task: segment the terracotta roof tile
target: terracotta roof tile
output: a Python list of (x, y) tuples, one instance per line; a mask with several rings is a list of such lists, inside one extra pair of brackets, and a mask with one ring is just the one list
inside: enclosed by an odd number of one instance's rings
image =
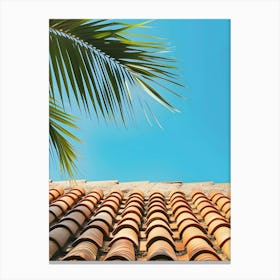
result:
[(144, 212), (143, 203), (141, 205), (141, 203), (137, 201), (133, 201), (129, 200), (131, 201), (127, 201), (124, 208), (127, 208), (128, 206), (130, 207), (134, 207), (139, 208), (137, 209), (141, 212), (141, 216)]
[(220, 258), (214, 250), (204, 239), (200, 238), (195, 238), (191, 240), (190, 241), (187, 246), (190, 261), (191, 260), (197, 260), (198, 257), (199, 259), (199, 255), (207, 253), (209, 258), (211, 254), (213, 256), (212, 259), (213, 260), (220, 260)]
[(157, 240), (149, 247), (147, 256), (147, 260), (171, 260), (176, 261), (177, 259), (177, 257), (173, 247), (167, 242), (164, 240)]
[(119, 233), (117, 232), (124, 228), (132, 228), (135, 232), (139, 233), (139, 226), (137, 222), (133, 220), (129, 219), (125, 220), (121, 220), (117, 225), (113, 232), (113, 234)]
[(117, 232), (112, 241), (111, 241), (109, 246), (110, 246), (115, 242), (116, 242), (120, 239), (127, 239), (131, 241), (134, 245), (136, 247), (140, 246), (139, 245), (138, 234), (134, 229), (128, 227), (124, 227), (126, 228), (123, 228)]
[(81, 232), (82, 233), (88, 229), (91, 228), (96, 228), (103, 232), (103, 234), (106, 238), (107, 237), (109, 236), (109, 232), (110, 228), (108, 224), (102, 220), (92, 220), (94, 221), (90, 221)]
[[(171, 261), (213, 261), (230, 260), (230, 198), (228, 189), (222, 190), (221, 185), (212, 191), (205, 192), (206, 187), (216, 187), (213, 183), (199, 183), (200, 189), (195, 189), (193, 184), (188, 192), (183, 184), (162, 183), (153, 184), (145, 181), (141, 184), (133, 183), (131, 189), (129, 183), (119, 185), (117, 181), (113, 184), (109, 184), (109, 189), (106, 189), (106, 181), (101, 184), (95, 183), (83, 183), (83, 187), (79, 185), (69, 189), (69, 184), (65, 185), (66, 191), (62, 188), (63, 183), (50, 182), (49, 199), (49, 221), (50, 227), (49, 256), (50, 260), (69, 261), (112, 261), (116, 260), (139, 261), (167, 260)], [(90, 186), (97, 185), (99, 189)], [(133, 189), (135, 185), (138, 189)]]
[(146, 235), (148, 235), (150, 231), (156, 227), (162, 227), (166, 229), (168, 232), (169, 230), (170, 235), (172, 235), (172, 231), (169, 226), (165, 221), (159, 220), (155, 220), (151, 222), (150, 222), (147, 228), (146, 229)]
[(134, 213), (140, 217), (142, 216), (142, 212), (140, 211), (138, 207), (134, 206), (129, 204), (123, 211), (121, 214), (121, 216), (124, 216), (129, 213)]
[(96, 260), (96, 256), (97, 254), (98, 248), (95, 243), (93, 243), (89, 241), (85, 241), (80, 243), (71, 250), (63, 259), (64, 260), (77, 260), (94, 261)]
[[(207, 228), (209, 234), (214, 236), (216, 240), (218, 245), (228, 258), (230, 258), (229, 245), (224, 246), (227, 241), (229, 244), (230, 238), (230, 225), (224, 218), (225, 214), (224, 213), (217, 210), (217, 212), (208, 211), (208, 212), (203, 214), (203, 217), (208, 227)], [(225, 199), (226, 198), (229, 202), (229, 198), (225, 197), (223, 194), (219, 193), (211, 193), (210, 196), (214, 202), (218, 203), (217, 202)], [(201, 197), (203, 196), (203, 200), (207, 201), (208, 203), (214, 207), (215, 204), (204, 194), (202, 194)], [(219, 205), (217, 204), (220, 209), (224, 206), (224, 201)], [(199, 203), (197, 199), (193, 195), (193, 201), (196, 200), (197, 207)]]
[(80, 243), (84, 241), (89, 241), (93, 243), (100, 248), (101, 246), (102, 248), (103, 238), (104, 234), (103, 233), (100, 229), (96, 228), (89, 228), (81, 234), (75, 241), (72, 245), (75, 246)]
[(119, 240), (113, 244), (110, 250), (106, 256), (104, 260), (106, 261), (113, 260), (118, 260), (135, 261), (135, 254), (133, 246), (133, 242), (131, 242), (131, 240), (122, 238), (124, 239), (122, 239)]
[(49, 191), (49, 201), (50, 203), (54, 200), (58, 198), (60, 196), (64, 194), (64, 189), (61, 187), (53, 187), (55, 188), (50, 188)]
[(105, 222), (108, 226), (110, 228), (112, 227), (113, 223), (113, 218), (110, 214), (106, 212), (101, 212), (100, 210), (100, 212), (95, 215), (95, 216), (90, 219), (93, 221), (101, 221)]
[(58, 226), (62, 226), (67, 228), (73, 235), (76, 234), (77, 231), (79, 227), (79, 225), (75, 222), (74, 221), (67, 218), (64, 219), (58, 224), (52, 227), (53, 228), (57, 227)]
[(134, 213), (127, 213), (122, 219), (122, 221), (129, 220), (134, 220), (140, 227), (141, 223), (141, 217), (138, 215)]

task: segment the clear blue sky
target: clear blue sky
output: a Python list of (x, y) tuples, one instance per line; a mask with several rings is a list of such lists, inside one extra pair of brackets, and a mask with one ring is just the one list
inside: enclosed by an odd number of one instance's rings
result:
[[(136, 108), (136, 123), (130, 122), (126, 128), (122, 126), (117, 127), (113, 124), (98, 123), (93, 119), (88, 119), (85, 115), (80, 116), (78, 136), (82, 139), (83, 145), (77, 146), (80, 153), (78, 164), (80, 171), (76, 179), (99, 180), (139, 181), (143, 180), (156, 181), (173, 181), (196, 182), (203, 181), (230, 182), (230, 20), (156, 20), (149, 24), (152, 28), (144, 29), (145, 33), (164, 38), (170, 43), (172, 52), (166, 55), (177, 58), (180, 75), (182, 75), (180, 82), (187, 86), (184, 90), (176, 87), (176, 91), (183, 94), (186, 98), (182, 99), (166, 94), (171, 103), (180, 110), (180, 113), (172, 113), (151, 99), (150, 105), (162, 125), (163, 130), (155, 124), (150, 126), (140, 109)], [(69, 179), (59, 172), (58, 163), (50, 159), (50, 178), (54, 180)]]

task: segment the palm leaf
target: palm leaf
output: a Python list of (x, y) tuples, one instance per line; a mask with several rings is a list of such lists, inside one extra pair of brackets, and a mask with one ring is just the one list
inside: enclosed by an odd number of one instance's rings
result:
[(64, 112), (62, 108), (55, 102), (53, 98), (50, 98), (49, 105), (49, 131), (50, 139), (49, 137), (50, 145), (50, 151), (52, 155), (56, 153), (59, 159), (60, 164), (60, 168), (62, 172), (67, 173), (74, 179), (74, 173), (77, 169), (75, 162), (76, 158), (76, 154), (72, 144), (70, 143), (69, 139), (79, 142), (81, 141), (67, 129), (72, 128), (78, 128), (74, 123), (75, 119), (76, 118)]
[[(74, 148), (68, 139), (79, 141), (66, 127), (76, 128), (73, 116), (64, 112), (64, 105), (67, 101), (71, 106), (74, 101), (82, 111), (83, 108), (90, 115), (93, 111), (98, 119), (101, 115), (105, 120), (113, 120), (117, 123), (120, 118), (124, 125), (128, 118), (133, 118), (134, 100), (139, 101), (149, 122), (149, 118), (143, 104), (148, 108), (148, 112), (155, 120), (159, 124), (148, 104), (143, 98), (143, 92), (170, 110), (177, 111), (158, 88), (175, 95), (180, 96), (175, 91), (170, 89), (166, 84), (182, 85), (177, 82), (178, 76), (175, 72), (177, 68), (172, 64), (176, 61), (161, 54), (168, 50), (166, 44), (156, 37), (132, 33), (130, 31), (136, 28), (148, 28), (149, 21), (132, 24), (107, 20), (54, 20), (49, 22), (50, 78), (50, 144), (59, 158), (61, 170), (73, 176), (75, 166), (76, 154)], [(55, 99), (61, 101), (62, 107), (57, 105)]]
[[(164, 51), (168, 48), (155, 37), (149, 36), (150, 41), (132, 40), (128, 30), (135, 28), (147, 28), (146, 24), (151, 21), (132, 24), (102, 20), (97, 21), (87, 20), (50, 20), (50, 64), (52, 80), (56, 83), (58, 90), (58, 97), (64, 103), (66, 99), (71, 103), (73, 102), (70, 91), (72, 89), (78, 106), (82, 105), (87, 112), (91, 112), (90, 105), (94, 110), (96, 116), (102, 115), (102, 117), (117, 120), (120, 116), (124, 124), (126, 120), (125, 113), (129, 112), (129, 116), (133, 117), (133, 96), (135, 87), (140, 87), (145, 92), (170, 110), (175, 111), (174, 107), (164, 98), (157, 98), (163, 94), (157, 90), (156, 84), (163, 85), (164, 90), (174, 94), (163, 83), (171, 83), (181, 86), (177, 81), (177, 76), (173, 70), (177, 68), (171, 64), (176, 60), (160, 55), (160, 51)], [(150, 86), (155, 94), (151, 95)]]

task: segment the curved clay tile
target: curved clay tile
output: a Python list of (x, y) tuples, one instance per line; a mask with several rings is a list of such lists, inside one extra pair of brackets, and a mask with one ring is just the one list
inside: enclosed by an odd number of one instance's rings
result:
[(156, 227), (162, 227), (168, 230), (171, 236), (173, 234), (168, 224), (165, 222), (161, 220), (155, 220), (153, 221), (152, 221), (146, 229), (146, 235), (148, 235), (151, 230)]
[(80, 201), (86, 201), (91, 202), (95, 207), (99, 201), (99, 199), (98, 198), (94, 196), (89, 195), (85, 197)]
[(64, 189), (62, 187), (56, 186), (57, 187), (52, 187), (48, 190), (50, 191), (54, 190), (54, 191), (58, 192), (59, 195), (63, 195), (64, 193)]
[(168, 225), (169, 223), (168, 218), (163, 213), (159, 212), (156, 212), (150, 215), (148, 220), (147, 223), (147, 227), (152, 221), (157, 220), (162, 220), (166, 222)]
[(83, 187), (79, 186), (75, 186), (75, 187), (71, 189), (71, 191), (78, 190), (79, 191), (81, 195), (85, 195), (85, 189)]
[(119, 198), (119, 201), (120, 203), (123, 197), (123, 193), (118, 189), (115, 189), (110, 192), (110, 193), (107, 197), (107, 198), (111, 196), (114, 196)]
[(185, 193), (183, 191), (176, 189), (172, 190), (169, 194), (169, 199), (172, 200), (174, 195), (175, 198), (175, 196), (180, 195), (183, 197), (185, 197)]
[(111, 215), (112, 218), (114, 218), (116, 214), (114, 210), (110, 207), (106, 205), (107, 206), (103, 206), (99, 208), (97, 209), (99, 210), (97, 210), (95, 215), (99, 214), (97, 213), (101, 213), (105, 212)]
[(160, 191), (156, 190), (154, 191), (153, 191), (148, 195), (149, 199), (149, 200), (153, 198), (154, 197), (161, 197), (165, 198), (164, 194)]
[(203, 217), (207, 225), (208, 225), (210, 221), (214, 218), (220, 217), (223, 218), (223, 215), (222, 217), (221, 213), (214, 209), (210, 209), (208, 208), (206, 213)]
[(55, 241), (51, 240), (49, 242), (49, 259), (51, 259), (56, 253), (59, 249), (59, 247), (57, 243)]
[(194, 195), (192, 199), (192, 203), (195, 204), (198, 199), (208, 199), (206, 195), (202, 193), (198, 193)]
[(111, 192), (106, 198), (106, 199), (113, 198), (117, 198), (119, 202), (120, 203), (121, 203), (123, 196), (123, 195), (118, 192)]
[(151, 230), (148, 235), (147, 240), (147, 248), (149, 248), (155, 241), (160, 240), (164, 240), (167, 242), (175, 249), (175, 245), (171, 234), (170, 233), (166, 228), (162, 227), (156, 227), (152, 229)]
[(134, 213), (127, 213), (122, 219), (121, 221), (130, 220), (134, 220), (138, 225), (139, 227), (141, 224), (141, 217)]
[(55, 215), (51, 212), (49, 212), (49, 225), (53, 224), (57, 219)]
[(204, 253), (199, 252), (201, 253), (197, 255), (194, 259), (196, 261), (217, 261), (221, 260), (220, 258), (213, 254), (208, 252)]
[(189, 208), (185, 207), (182, 207), (178, 208), (174, 214), (174, 218), (175, 218), (177, 222), (179, 222), (186, 217), (189, 217), (191, 215), (194, 219), (198, 220), (197, 219), (195, 215)]
[(134, 206), (127, 206), (123, 211), (121, 215), (123, 218), (126, 214), (130, 213), (134, 213), (138, 215), (140, 217), (142, 217), (142, 214), (138, 207)]
[(138, 237), (138, 233), (134, 230), (130, 228), (124, 228), (117, 232), (117, 233), (114, 237), (112, 241), (110, 242), (109, 246), (113, 246), (111, 245), (116, 242), (120, 239), (127, 239), (131, 241), (136, 246), (134, 247), (138, 247), (139, 245)]
[(186, 199), (186, 196), (184, 192), (182, 191), (177, 191), (175, 192), (171, 195), (169, 195), (169, 200), (171, 201), (178, 197)]
[(62, 226), (68, 228), (72, 234), (73, 236), (76, 233), (79, 227), (74, 221), (70, 220), (68, 220), (67, 218), (62, 220), (59, 222), (60, 223), (53, 227), (59, 226)]
[(139, 204), (143, 206), (144, 204), (144, 202), (140, 197), (136, 196), (131, 196), (133, 197), (129, 197), (126, 202), (125, 205), (127, 205), (129, 203), (134, 202)]
[(190, 227), (184, 230), (182, 235), (182, 239), (184, 246), (187, 246), (190, 241), (194, 239), (202, 239), (211, 246), (213, 245), (205, 233), (200, 229), (196, 227)]
[(228, 241), (227, 239), (225, 243), (224, 241), (224, 243), (221, 247), (221, 248), (223, 252), (229, 260), (231, 259), (230, 252), (230, 239), (228, 239)]
[(230, 199), (223, 194), (224, 193), (218, 192), (220, 193), (216, 193), (211, 199), (216, 205), (217, 203), (217, 201), (222, 198), (226, 198), (228, 200)]
[(51, 205), (49, 208), (49, 212), (53, 214), (56, 218), (57, 220), (63, 213), (63, 212), (61, 208), (55, 205)]
[(230, 201), (228, 201), (221, 207), (221, 211), (225, 213), (226, 213), (230, 210), (231, 206)]
[(68, 205), (69, 209), (75, 202), (75, 200), (69, 195), (67, 194), (63, 196), (56, 200), (54, 203), (57, 203), (58, 201), (62, 201)]
[(88, 241), (85, 241), (80, 243), (71, 250), (63, 259), (64, 260), (79, 260), (90, 261), (94, 261), (96, 260), (96, 256), (98, 251), (98, 247), (93, 243)]
[(73, 208), (74, 209), (70, 211), (76, 210), (74, 211), (79, 211), (81, 213), (86, 217), (84, 218), (89, 218), (89, 217), (92, 212), (92, 211), (88, 209), (88, 207), (79, 203), (78, 205)]
[(103, 232), (96, 228), (90, 228), (85, 231), (74, 241), (73, 246), (75, 246), (81, 242), (85, 241), (89, 241), (92, 242), (98, 246), (99, 248), (102, 247), (103, 241)]
[(172, 207), (173, 214), (174, 213), (176, 213), (179, 208), (188, 208), (191, 212), (191, 209), (189, 205), (185, 202), (181, 201), (177, 201)]
[(220, 223), (227, 223), (228, 225), (228, 221), (224, 218), (221, 216), (215, 216), (217, 217), (213, 217), (210, 221), (209, 219), (206, 224), (208, 226), (208, 230), (210, 228), (212, 223), (219, 221), (220, 222), (216, 223), (216, 225)]
[(110, 236), (109, 235), (109, 225), (105, 222), (101, 220), (92, 220), (94, 221), (90, 221), (82, 231), (81, 234), (87, 230), (87, 229), (92, 228), (96, 228), (100, 230), (101, 232), (102, 230), (103, 235), (106, 237)]
[(147, 260), (171, 260), (176, 261), (177, 259), (177, 257), (173, 248), (169, 243), (163, 240), (160, 240), (156, 241), (149, 247), (147, 256)]
[(63, 195), (64, 191), (62, 188), (56, 189), (58, 188), (53, 188), (49, 190), (49, 200), (50, 202), (56, 199), (62, 195)]
[(170, 206), (172, 206), (177, 203), (180, 202), (185, 203), (190, 209), (190, 207), (186, 199), (182, 197), (176, 196), (178, 197), (176, 197), (172, 200), (170, 204), (172, 205)]
[(88, 195), (96, 193), (97, 194), (98, 194), (100, 199), (102, 199), (104, 194), (103, 195), (103, 191), (100, 189), (92, 189), (88, 194)]
[(49, 193), (49, 203), (50, 203), (54, 200), (55, 200), (56, 197), (51, 193)]
[(202, 191), (198, 190), (193, 190), (190, 194), (191, 199), (193, 200), (195, 196), (201, 195), (205, 196), (205, 195)]
[(209, 206), (203, 207), (203, 208), (200, 212), (200, 213), (203, 218), (210, 213), (216, 213), (220, 215), (220, 213), (217, 209), (217, 208), (212, 205), (207, 205)]
[(197, 219), (192, 216), (191, 214), (187, 213), (181, 213), (183, 214), (179, 216), (176, 222), (177, 222), (177, 225), (178, 229), (180, 228), (181, 224), (185, 221), (191, 221), (198, 224), (199, 223)]
[(200, 238), (195, 238), (191, 240), (190, 241), (187, 246), (187, 250), (190, 260), (195, 260), (200, 254), (204, 253), (208, 253), (212, 254), (218, 258), (218, 260), (220, 260), (219, 256), (217, 254), (214, 250), (204, 239)]
[(117, 242), (113, 243), (111, 248), (104, 259), (105, 261), (114, 260), (121, 260), (134, 261), (136, 260), (135, 255), (134, 247), (132, 242), (130, 240), (126, 239), (119, 239)]
[(64, 201), (59, 199), (57, 200), (49, 206), (51, 207), (49, 208), (53, 208), (53, 206), (55, 206), (59, 207), (62, 211), (63, 213), (66, 212), (67, 209), (71, 207)]
[(64, 196), (66, 195), (73, 198), (75, 201), (79, 199), (79, 198), (83, 196), (79, 190), (70, 190), (70, 191), (63, 195)]
[(211, 201), (216, 195), (221, 194), (222, 194), (220, 191), (215, 190), (211, 191), (208, 195), (208, 197)]
[(164, 208), (162, 209), (166, 209), (166, 204), (164, 200), (156, 198), (156, 199), (151, 200), (148, 204), (148, 206), (147, 204), (148, 209), (153, 206), (156, 205), (160, 206), (158, 205), (160, 205)]
[(82, 199), (87, 199), (92, 201), (96, 204), (99, 200), (100, 202), (100, 196), (99, 194), (94, 192), (95, 193), (90, 193), (85, 197)]
[(218, 228), (223, 227), (230, 228), (230, 224), (229, 223), (219, 219), (215, 219), (217, 220), (214, 220), (209, 224), (208, 229), (209, 234), (213, 235), (216, 231)]
[(214, 208), (215, 208), (211, 202), (209, 201), (203, 201), (199, 203), (196, 207), (199, 211), (200, 213), (204, 208), (208, 207), (212, 207), (211, 206)]
[(139, 190), (132, 190), (134, 191), (130, 192), (128, 196), (131, 197), (136, 195), (140, 195), (141, 198), (144, 199), (144, 195), (143, 191)]
[[(104, 201), (99, 208), (100, 209), (105, 206), (107, 206), (111, 208), (115, 213), (118, 211), (119, 207), (119, 202), (115, 202), (114, 200), (109, 199), (105, 201)], [(116, 197), (115, 199), (117, 199)]]
[[(53, 241), (61, 248), (66, 244), (69, 239), (71, 235), (71, 232), (65, 227), (57, 227), (55, 228), (49, 232), (49, 239)], [(54, 253), (56, 253), (55, 251)]]
[(136, 221), (132, 220), (121, 220), (117, 225), (113, 232), (112, 232), (114, 235), (122, 229), (125, 228), (130, 228), (132, 229), (139, 234), (139, 227)]
[(93, 200), (89, 200), (86, 198), (79, 202), (79, 205), (82, 205), (86, 207), (87, 207), (87, 209), (91, 212), (93, 211), (96, 204), (91, 201)]
[(143, 198), (139, 195), (134, 194), (134, 195), (131, 196), (126, 199), (125, 204), (126, 204), (132, 201), (135, 201), (142, 204), (143, 206), (144, 202), (145, 199)]
[(200, 224), (193, 220), (189, 219), (185, 220), (183, 220), (178, 227), (179, 232), (182, 237), (183, 232), (187, 229), (191, 227), (193, 227), (197, 228), (201, 231), (206, 234), (206, 231), (205, 230)]
[(85, 218), (84, 214), (83, 214), (80, 212), (74, 209), (66, 215), (65, 218), (73, 220), (80, 226), (83, 224), (86, 218)]
[(117, 205), (119, 206), (120, 202), (119, 196), (117, 193), (115, 197), (115, 195), (110, 196), (112, 195), (107, 196), (106, 199), (104, 199), (101, 205), (106, 202), (113, 202)]
[(196, 207), (197, 209), (201, 203), (208, 203), (210, 206), (211, 204), (210, 200), (206, 197), (200, 197), (196, 199), (195, 202), (193, 202)]
[(226, 227), (221, 227), (217, 229), (214, 234), (215, 238), (217, 241), (219, 247), (223, 246), (224, 242), (230, 239), (230, 228)]
[(168, 211), (167, 210), (165, 203), (157, 201), (153, 201), (148, 205), (147, 209), (148, 207), (148, 210), (156, 206), (159, 207), (161, 207), (164, 211)]
[(135, 199), (142, 203), (144, 203), (145, 197), (143, 197), (139, 194), (131, 194), (131, 195), (127, 197), (126, 202), (126, 203), (131, 200)]
[(157, 206), (154, 206), (150, 207), (148, 211), (146, 216), (148, 220), (152, 214), (155, 213), (161, 213), (165, 215), (168, 220), (168, 216), (167, 211), (162, 208), (163, 207)]
[(144, 212), (143, 204), (142, 206), (139, 202), (133, 201), (131, 201), (126, 204), (124, 209), (127, 209), (129, 207), (134, 207), (139, 208), (137, 209), (141, 212), (142, 216)]
[(110, 228), (111, 228), (113, 223), (113, 219), (111, 215), (109, 213), (105, 212), (100, 212), (95, 215), (95, 216), (91, 218), (91, 222), (92, 221), (100, 220), (105, 222), (109, 227)]
[(231, 213), (230, 208), (229, 211), (227, 211), (225, 216), (229, 221), (231, 217)]
[(219, 209), (222, 209), (225, 204), (230, 204), (230, 201), (228, 197), (222, 196), (224, 197), (220, 197), (216, 202), (217, 206), (218, 204)]

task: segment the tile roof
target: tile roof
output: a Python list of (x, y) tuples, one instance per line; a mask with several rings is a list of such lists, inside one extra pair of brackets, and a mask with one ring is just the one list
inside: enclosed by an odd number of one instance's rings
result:
[(49, 257), (50, 261), (109, 261), (116, 260), (139, 261), (165, 260), (182, 261), (230, 261), (230, 197), (229, 184), (216, 184), (209, 182), (184, 184), (179, 182), (155, 183), (144, 182), (120, 183), (116, 181), (94, 182), (78, 181), (76, 185), (71, 186), (66, 182), (50, 182), (49, 194)]

